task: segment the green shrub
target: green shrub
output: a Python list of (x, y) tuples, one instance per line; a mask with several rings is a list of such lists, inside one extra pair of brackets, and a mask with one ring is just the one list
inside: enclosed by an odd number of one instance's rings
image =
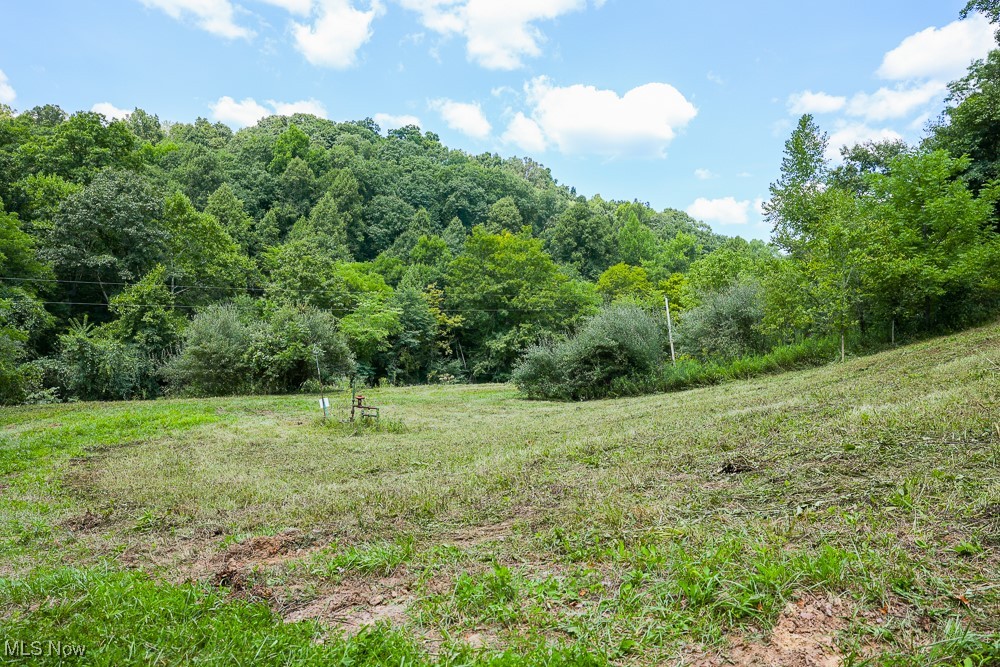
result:
[[(611, 398), (674, 391), (812, 367), (834, 361), (839, 355), (839, 338), (808, 339), (799, 343), (780, 347), (762, 355), (747, 355), (722, 363), (714, 361), (705, 362), (686, 356), (680, 357), (674, 365), (663, 359), (650, 369), (635, 363), (634, 371), (603, 378), (604, 382), (587, 385), (587, 379), (595, 377), (574, 364), (571, 352), (577, 344), (577, 338), (563, 344), (537, 346), (527, 352), (515, 375), (516, 384), (528, 397), (552, 400), (586, 400), (598, 398)], [(612, 366), (605, 362), (597, 365), (606, 370)], [(599, 354), (591, 357), (591, 362), (601, 358)]]
[(562, 343), (537, 346), (529, 349), (514, 373), (514, 381), (526, 395), (536, 398), (584, 400), (615, 395), (615, 388), (641, 383), (658, 369), (663, 359), (663, 338), (660, 322), (641, 308), (623, 304), (608, 307), (586, 322), (576, 336)]
[(59, 337), (60, 353), (58, 357), (65, 395), (83, 400), (125, 400), (151, 398), (159, 394), (157, 379), (157, 363), (135, 346), (104, 335), (101, 331), (94, 328), (85, 318), (83, 322), (73, 321), (68, 332)]
[(577, 335), (563, 346), (561, 356), (566, 379), (570, 383), (573, 398), (584, 400), (608, 395), (608, 388), (617, 380), (645, 377), (656, 370), (663, 361), (663, 336), (658, 319), (643, 309), (627, 305), (616, 305), (608, 308), (589, 320)]
[(324, 382), (329, 382), (348, 373), (353, 367), (353, 357), (343, 337), (339, 332), (337, 319), (330, 312), (308, 307), (284, 307), (271, 314), (267, 321), (252, 327), (245, 356), (252, 379), (253, 392), (280, 393), (299, 390), (307, 381), (316, 379), (317, 373), (315, 350), (320, 352), (319, 362)]
[(766, 340), (758, 328), (764, 317), (763, 301), (759, 285), (754, 282), (737, 282), (719, 291), (704, 296), (700, 305), (686, 312), (677, 327), (677, 347), (683, 353), (702, 359), (732, 360), (749, 354), (766, 352)]
[(0, 328), (0, 405), (14, 405), (23, 402), (27, 393), (27, 380), (22, 363), (24, 356), (24, 341), (26, 337), (20, 332), (11, 328)]
[(316, 379), (316, 348), (320, 350), (320, 365), (325, 382), (341, 376), (352, 368), (353, 358), (337, 328), (336, 318), (328, 312), (305, 306), (279, 308), (262, 318), (259, 313), (244, 312), (232, 305), (214, 305), (198, 313), (187, 329), (183, 348), (165, 366), (164, 375), (173, 391), (187, 395), (210, 396), (256, 393), (283, 393), (300, 389), (307, 381)]
[(245, 393), (250, 389), (249, 365), (245, 357), (251, 334), (250, 327), (243, 322), (237, 309), (230, 305), (213, 305), (197, 314), (187, 328), (182, 351), (168, 362), (164, 370), (164, 375), (171, 388), (186, 394), (198, 396), (212, 396)]
[(571, 398), (569, 387), (559, 353), (559, 346), (550, 342), (546, 342), (532, 347), (527, 350), (519, 365), (514, 371), (513, 379), (519, 389), (529, 397), (536, 398), (567, 400)]

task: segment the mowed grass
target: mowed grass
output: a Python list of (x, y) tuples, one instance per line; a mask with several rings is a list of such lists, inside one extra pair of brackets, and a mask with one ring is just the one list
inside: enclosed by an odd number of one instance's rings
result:
[[(387, 419), (379, 428), (322, 423), (316, 399), (302, 396), (31, 407), (0, 410), (0, 632), (5, 642), (59, 641), (87, 647), (84, 657), (27, 656), (22, 660), (98, 664), (725, 664), (833, 664), (996, 664), (1000, 659), (1000, 327), (992, 326), (818, 369), (659, 396), (575, 404), (524, 401), (510, 386), (440, 386), (367, 391)], [(346, 415), (347, 395), (333, 398), (336, 418)]]

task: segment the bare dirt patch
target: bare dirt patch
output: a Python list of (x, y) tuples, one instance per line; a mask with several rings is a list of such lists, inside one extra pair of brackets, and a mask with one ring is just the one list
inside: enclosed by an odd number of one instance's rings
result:
[(84, 514), (72, 517), (64, 522), (63, 525), (73, 531), (88, 531), (93, 530), (102, 526), (108, 522), (108, 517), (104, 515), (94, 513), (88, 509)]
[(206, 566), (211, 576), (212, 582), (218, 586), (230, 586), (237, 590), (248, 581), (248, 577), (255, 569), (281, 564), (293, 558), (301, 557), (307, 550), (306, 546), (308, 541), (301, 531), (293, 528), (277, 535), (271, 536), (258, 536), (232, 545), (225, 551), (210, 558)]
[(295, 622), (310, 619), (342, 630), (351, 635), (365, 627), (385, 621), (395, 626), (404, 625), (408, 618), (407, 609), (415, 599), (405, 576), (394, 576), (370, 581), (360, 580), (346, 580), (332, 590), (302, 607), (286, 612), (284, 616), (285, 622)]
[(730, 648), (721, 655), (707, 656), (694, 663), (700, 667), (715, 667), (725, 665), (738, 665), (752, 667), (839, 667), (843, 660), (835, 645), (836, 634), (847, 625), (848, 606), (838, 598), (811, 597), (807, 596), (788, 604), (780, 616), (766, 643), (757, 643), (740, 638), (732, 640)]
[(472, 546), (483, 543), (504, 540), (512, 536), (515, 519), (509, 519), (493, 525), (464, 528), (453, 532), (446, 537), (444, 541), (459, 547)]

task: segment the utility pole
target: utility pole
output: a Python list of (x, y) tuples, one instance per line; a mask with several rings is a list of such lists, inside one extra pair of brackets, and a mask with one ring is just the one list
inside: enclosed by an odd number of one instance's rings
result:
[(665, 295), (665, 303), (668, 325), (668, 333), (672, 363), (676, 367), (676, 360), (673, 337), (672, 334), (672, 322), (668, 296), (667, 298)]

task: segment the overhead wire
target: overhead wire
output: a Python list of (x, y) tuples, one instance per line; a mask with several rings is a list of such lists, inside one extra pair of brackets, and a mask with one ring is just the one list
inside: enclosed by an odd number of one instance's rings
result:
[[(208, 285), (188, 284), (186, 285), (171, 285), (171, 289), (200, 289), (208, 291), (218, 291), (231, 292), (235, 295), (247, 292), (263, 293), (290, 292), (305, 295), (323, 294), (323, 290), (286, 287), (263, 288), (241, 287), (229, 287)], [(579, 309), (572, 307), (521, 308), (508, 307), (494, 308), (476, 308), (472, 307), (450, 308), (439, 308), (440, 312), (449, 313), (477, 312), (482, 313), (519, 313), (572, 312)], [(0, 282), (34, 282), (48, 284), (71, 284), (131, 287), (140, 283), (117, 281), (95, 281), (8, 276), (0, 276)], [(110, 303), (100, 302), (35, 300), (31, 298), (31, 302), (47, 305), (58, 305), (88, 307), (111, 307)], [(180, 305), (165, 303), (130, 303), (125, 305), (139, 307), (157, 307), (195, 310), (203, 306)], [(326, 308), (335, 313), (349, 313), (354, 311), (344, 308)]]

